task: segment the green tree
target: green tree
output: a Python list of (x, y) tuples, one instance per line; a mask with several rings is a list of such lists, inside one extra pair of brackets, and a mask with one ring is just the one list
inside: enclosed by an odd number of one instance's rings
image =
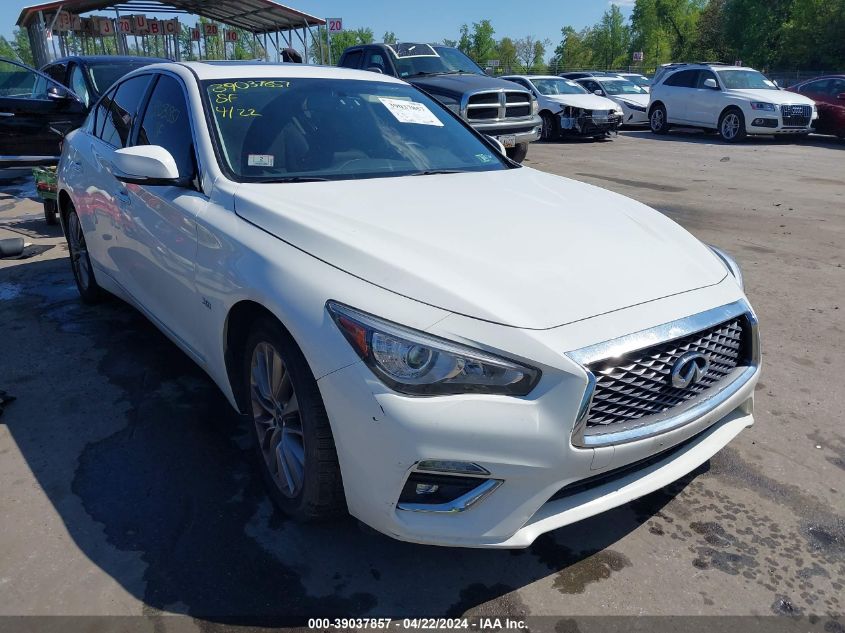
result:
[(498, 42), (496, 55), (500, 62), (501, 69), (506, 73), (510, 73), (517, 62), (517, 56), (515, 42), (510, 37), (504, 37)]
[(386, 44), (392, 44), (399, 43), (396, 34), (392, 31), (386, 31), (383, 36), (382, 41)]
[[(368, 44), (374, 41), (373, 31), (369, 28), (360, 28), (352, 30), (347, 30), (331, 35), (331, 64), (337, 64), (343, 51), (348, 47), (363, 44)], [(321, 57), (326, 51), (326, 34), (325, 27), (318, 27), (308, 49), (309, 57), (313, 63), (320, 63), (322, 58), (328, 64), (328, 60), (325, 56)]]
[(571, 26), (566, 26), (561, 29), (562, 39), (561, 43), (556, 47), (552, 61), (552, 65), (558, 70), (585, 68), (592, 65), (593, 58), (593, 54), (586, 42), (590, 32), (588, 28), (581, 31), (577, 31)]
[(616, 4), (612, 4), (610, 8), (604, 13), (599, 23), (591, 30), (586, 39), (587, 45), (592, 49), (594, 62), (608, 69), (626, 66), (628, 62), (628, 54), (631, 42), (631, 28), (626, 22), (620, 8)]
[(31, 66), (35, 63), (30, 46), (27, 30), (15, 27), (11, 41), (0, 35), (0, 57), (12, 59), (19, 61)]
[(543, 65), (546, 48), (550, 43), (548, 40), (536, 40), (531, 34), (524, 37), (517, 39), (514, 43), (516, 51), (516, 57), (521, 67), (523, 73), (530, 73), (539, 70), (539, 66)]
[(486, 19), (473, 23), (471, 31), (468, 25), (465, 24), (460, 27), (460, 37), (457, 47), (481, 66), (485, 66), (486, 62), (494, 57), (497, 49), (497, 43), (493, 36), (495, 31), (490, 21)]

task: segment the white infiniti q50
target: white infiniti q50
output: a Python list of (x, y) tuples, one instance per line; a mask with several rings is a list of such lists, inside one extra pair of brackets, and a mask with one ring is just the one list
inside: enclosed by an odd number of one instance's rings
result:
[(90, 303), (109, 291), (134, 305), (208, 373), (255, 432), (255, 452), (274, 502), (296, 519), (318, 519), (346, 511), (385, 534), (404, 540), (453, 546), (525, 547), (539, 535), (642, 496), (697, 468), (752, 422), (753, 391), (761, 365), (756, 318), (743, 293), (741, 273), (729, 256), (702, 243), (660, 213), (618, 194), (513, 164), (494, 145), (424, 94), (400, 80), (367, 72), (299, 65), (174, 63), (149, 66), (126, 76), (104, 96), (82, 127), (66, 139), (58, 173), (60, 212), (79, 292)]

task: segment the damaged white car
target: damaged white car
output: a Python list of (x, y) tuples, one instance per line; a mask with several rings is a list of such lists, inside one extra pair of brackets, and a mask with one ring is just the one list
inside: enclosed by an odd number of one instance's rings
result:
[(532, 75), (509, 75), (502, 78), (518, 84), (530, 90), (537, 99), (540, 113), (543, 123), (541, 138), (547, 141), (555, 140), (562, 137), (591, 137), (597, 139), (605, 138), (616, 132), (623, 119), (622, 109), (616, 103), (604, 97), (592, 94), (576, 82), (556, 76)]

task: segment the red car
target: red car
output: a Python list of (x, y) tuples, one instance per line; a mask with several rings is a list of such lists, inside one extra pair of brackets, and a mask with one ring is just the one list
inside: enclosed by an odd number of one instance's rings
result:
[(818, 133), (836, 135), (841, 139), (845, 139), (845, 75), (829, 75), (808, 80), (790, 87), (787, 90), (805, 95), (816, 102), (819, 115), (815, 128)]

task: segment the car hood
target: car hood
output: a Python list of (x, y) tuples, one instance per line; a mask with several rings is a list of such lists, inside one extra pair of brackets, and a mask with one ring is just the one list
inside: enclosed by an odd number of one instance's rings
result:
[(617, 101), (628, 101), (635, 104), (642, 106), (648, 106), (649, 102), (650, 95), (646, 93), (647, 94), (627, 94), (613, 95), (611, 98)]
[(456, 96), (489, 90), (498, 90), (503, 89), (514, 91), (529, 92), (513, 82), (495, 78), (485, 75), (465, 73), (463, 74), (454, 74), (432, 75), (417, 77), (405, 77), (404, 80), (428, 92)]
[(805, 96), (787, 91), (783, 90), (749, 89), (745, 90), (728, 90), (727, 94), (741, 97), (757, 101), (778, 104), (800, 104), (813, 105), (814, 101)]
[(546, 96), (545, 99), (564, 105), (593, 110), (614, 110), (618, 109), (615, 103), (607, 98), (592, 94), (567, 94), (563, 95)]
[[(235, 210), (242, 218), (319, 259), (362, 279), (402, 295), (459, 314), (521, 328), (544, 329), (717, 283), (726, 277), (726, 270), (707, 247), (665, 216), (633, 200), (593, 186), (523, 167), (501, 171), (307, 183), (241, 184), (235, 194)], [(356, 306), (373, 312), (374, 306)]]

